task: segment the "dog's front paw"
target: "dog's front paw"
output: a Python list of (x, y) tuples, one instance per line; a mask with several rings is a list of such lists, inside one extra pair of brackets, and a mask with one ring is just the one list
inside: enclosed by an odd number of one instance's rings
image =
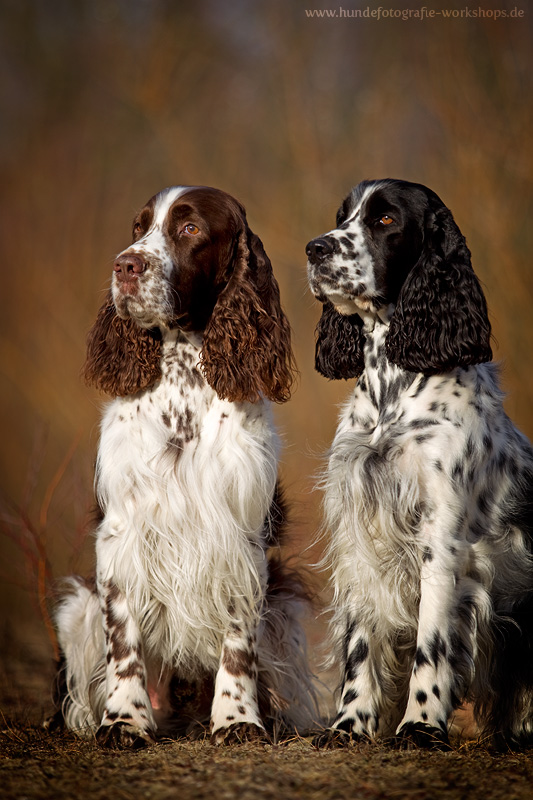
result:
[(435, 727), (422, 722), (406, 722), (399, 730), (394, 740), (395, 746), (399, 749), (410, 749), (414, 747), (418, 747), (427, 749), (450, 750), (450, 745), (448, 736), (446, 731), (439, 727)]
[(155, 743), (155, 738), (152, 732), (144, 730), (128, 722), (119, 720), (111, 724), (102, 724), (96, 733), (96, 741), (102, 747), (112, 749), (139, 749)]
[(265, 729), (253, 723), (247, 722), (236, 722), (227, 727), (221, 727), (211, 733), (211, 743), (218, 745), (229, 745), (255, 741), (269, 741)]

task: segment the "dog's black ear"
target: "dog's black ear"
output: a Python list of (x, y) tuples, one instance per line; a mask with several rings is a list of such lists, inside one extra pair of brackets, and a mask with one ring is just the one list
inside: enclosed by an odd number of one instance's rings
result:
[(364, 356), (363, 352), (364, 340), (362, 329), (362, 320), (358, 315), (344, 316), (336, 310), (331, 302), (327, 301), (323, 306), (322, 314), (316, 328), (315, 368), (321, 374), (329, 379), (347, 379), (358, 377), (364, 369)]
[(426, 225), (424, 250), (418, 262), (409, 274), (401, 290), (386, 339), (386, 350), (389, 360), (407, 370), (433, 374), (492, 360), (490, 342), (491, 330), (485, 297), (471, 265), (470, 254), (465, 240), (448, 209), (438, 200), (438, 206), (429, 210)]

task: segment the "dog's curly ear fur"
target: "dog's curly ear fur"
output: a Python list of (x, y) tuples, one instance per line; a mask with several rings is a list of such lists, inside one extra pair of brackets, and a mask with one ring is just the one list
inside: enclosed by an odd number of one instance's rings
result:
[(485, 298), (479, 282), (471, 266), (470, 254), (464, 238), (456, 224), (450, 211), (439, 202), (430, 207), (426, 224), (424, 251), (419, 261), (409, 274), (401, 290), (395, 311), (391, 320), (386, 341), (386, 350), (389, 360), (407, 370), (431, 374), (450, 371), (455, 368), (486, 362), (492, 359), (490, 343), (491, 330)]
[(161, 337), (158, 330), (146, 330), (139, 327), (134, 321), (121, 319), (116, 313), (111, 293), (109, 292), (88, 335), (86, 360), (82, 373), (86, 383), (114, 396), (126, 396), (151, 386), (160, 378), (160, 351)]
[(315, 359), (315, 367), (318, 372), (329, 379), (347, 379), (358, 377), (364, 369), (364, 336), (362, 330), (363, 323), (359, 315), (344, 316), (338, 312), (330, 301), (326, 301), (323, 305), (323, 310), (315, 331), (316, 338)]
[(200, 363), (204, 377), (222, 399), (240, 402), (256, 402), (263, 396), (276, 402), (283, 402), (289, 399), (295, 369), (292, 351), (290, 326), (280, 304), (279, 288), (261, 241), (248, 227), (244, 219), (238, 237), (229, 279), (219, 296), (204, 332)]

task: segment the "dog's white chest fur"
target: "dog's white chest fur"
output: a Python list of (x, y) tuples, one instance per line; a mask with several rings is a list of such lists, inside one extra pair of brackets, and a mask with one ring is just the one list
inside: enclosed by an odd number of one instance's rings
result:
[(204, 660), (218, 658), (223, 632), (229, 621), (230, 597), (241, 596), (251, 601), (261, 594), (263, 554), (259, 542), (276, 482), (277, 439), (265, 404), (231, 403), (219, 399), (205, 382), (197, 366), (198, 347), (176, 334), (164, 343), (162, 379), (152, 390), (112, 402), (104, 415), (97, 469), (97, 492), (106, 517), (98, 532), (97, 549), (100, 581), (111, 579), (126, 596), (132, 612), (140, 622), (147, 641), (171, 663), (187, 662), (198, 654)]

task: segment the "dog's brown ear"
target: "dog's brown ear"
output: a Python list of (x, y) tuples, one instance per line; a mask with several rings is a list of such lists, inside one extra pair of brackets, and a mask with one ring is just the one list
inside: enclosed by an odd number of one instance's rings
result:
[(146, 330), (141, 328), (131, 319), (123, 320), (116, 313), (111, 293), (109, 292), (88, 335), (87, 342), (87, 355), (82, 374), (87, 384), (95, 387), (113, 396), (127, 396), (152, 386), (160, 377), (161, 337), (158, 330)]
[(289, 399), (295, 369), (292, 351), (290, 326), (280, 304), (279, 287), (273, 274), (271, 264), (259, 238), (245, 225), (239, 235), (230, 279), (220, 294), (211, 317), (204, 332), (201, 360), (202, 373), (221, 398), (239, 402), (257, 402), (262, 396), (277, 402), (283, 402)]

